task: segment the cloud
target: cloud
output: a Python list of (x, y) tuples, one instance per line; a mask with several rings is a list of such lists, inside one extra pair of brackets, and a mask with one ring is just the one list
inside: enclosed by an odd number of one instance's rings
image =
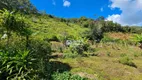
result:
[(107, 20), (111, 21), (112, 19), (114, 22), (118, 22), (119, 24), (120, 19), (120, 15), (118, 14), (114, 14), (116, 15), (109, 15), (107, 19)]
[(123, 12), (121, 14), (117, 14), (109, 15), (107, 18), (107, 20), (111, 20), (115, 22), (119, 23), (123, 25), (142, 25), (142, 14), (141, 16), (142, 12), (142, 0), (109, 0), (112, 2), (110, 6), (109, 4), (109, 6), (112, 10), (116, 8), (118, 8)]
[(56, 4), (55, 0), (52, 0), (52, 4), (55, 5), (56, 5)]
[(67, 0), (63, 0), (63, 6), (66, 7), (70, 7), (71, 3)]

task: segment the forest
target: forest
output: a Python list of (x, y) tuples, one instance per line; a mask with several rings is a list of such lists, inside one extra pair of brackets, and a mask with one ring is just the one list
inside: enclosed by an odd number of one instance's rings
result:
[(122, 26), (121, 24), (115, 23), (112, 21), (106, 21), (103, 16), (99, 16), (95, 19), (88, 18), (84, 16), (77, 18), (60, 18), (50, 14), (47, 14), (41, 11), (38, 11), (34, 5), (28, 0), (0, 0), (0, 80), (141, 80), (142, 78), (142, 26)]

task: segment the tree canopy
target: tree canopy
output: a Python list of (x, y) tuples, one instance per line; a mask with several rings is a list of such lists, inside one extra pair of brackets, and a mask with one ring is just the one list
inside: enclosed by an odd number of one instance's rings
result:
[(31, 4), (30, 1), (31, 0), (0, 0), (0, 10), (4, 8), (11, 11), (14, 10), (18, 12), (19, 11), (27, 14), (30, 13), (37, 13), (37, 11), (36, 7)]

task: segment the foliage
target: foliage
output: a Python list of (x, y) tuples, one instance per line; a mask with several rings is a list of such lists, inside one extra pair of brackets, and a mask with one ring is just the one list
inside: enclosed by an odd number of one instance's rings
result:
[(73, 53), (69, 50), (68, 49), (64, 51), (64, 55), (63, 58), (74, 58), (82, 56), (77, 54), (78, 53)]
[[(14, 32), (23, 36), (29, 37), (27, 36), (31, 35), (30, 32), (29, 34), (30, 30), (28, 30), (29, 25), (27, 25), (25, 18), (26, 17), (24, 17), (19, 14), (14, 14), (14, 12), (11, 12), (5, 9), (2, 11), (1, 9), (0, 13), (1, 11), (0, 15), (1, 25), (4, 31), (6, 31), (7, 37), (8, 35), (7, 45), (8, 47), (10, 36), (11, 38), (12, 32)], [(28, 44), (28, 40), (27, 38), (27, 42)]]
[(72, 53), (76, 53), (82, 55), (84, 51), (87, 51), (89, 47), (89, 44), (87, 42), (88, 40), (84, 38), (85, 39), (82, 38), (80, 39), (76, 40), (78, 41), (73, 41), (69, 46), (69, 48)]
[(27, 13), (25, 14), (30, 13), (37, 13), (37, 11), (35, 7), (30, 3), (30, 0), (1, 0), (0, 3), (0, 9), (3, 9), (4, 8), (11, 11), (14, 10), (17, 12), (19, 11), (23, 13)]
[(142, 43), (142, 34), (136, 34), (131, 38), (133, 42), (134, 41), (137, 42)]
[[(85, 70), (89, 72), (89, 69), (94, 75), (94, 70), (92, 70), (93, 69), (97, 70), (98, 65), (111, 64), (115, 62), (116, 56), (118, 54), (112, 54), (119, 52), (115, 50), (120, 50), (125, 46), (116, 46), (109, 44), (104, 44), (108, 42), (119, 43), (129, 43), (129, 40), (114, 39), (104, 35), (104, 33), (108, 32), (112, 32), (139, 33), (135, 35), (134, 36), (132, 40), (136, 42), (142, 43), (142, 35), (138, 34), (142, 32), (142, 28), (125, 26), (124, 27), (117, 23), (113, 23), (112, 21), (105, 21), (104, 17), (100, 17), (97, 19), (90, 19), (85, 17), (68, 19), (62, 18), (58, 18), (52, 15), (48, 15), (45, 13), (35, 14), (33, 13), (37, 13), (37, 11), (35, 7), (31, 4), (29, 0), (1, 0), (0, 3), (0, 9), (7, 8), (5, 9), (0, 11), (0, 37), (4, 34), (8, 34), (8, 39), (9, 47), (5, 47), (5, 39), (1, 39), (0, 42), (0, 79), (23, 79), (33, 79), (37, 80), (42, 79), (50, 79), (52, 75), (53, 80), (86, 80), (86, 79), (79, 77), (81, 76), (74, 75), (68, 72), (64, 72), (63, 71), (68, 68), (61, 65), (63, 63), (59, 62), (50, 62), (51, 48), (49, 42), (50, 41), (55, 41), (63, 44), (60, 48), (58, 45), (58, 50), (60, 53), (64, 52), (64, 57), (69, 57), (74, 58), (78, 56), (80, 56), (76, 58), (74, 62), (77, 61), (78, 62), (74, 64), (80, 64), (74, 67), (76, 68), (79, 66), (79, 67), (83, 67), (82, 70), (83, 71)], [(134, 67), (137, 67), (134, 63), (131, 58), (130, 58), (125, 54), (121, 54), (120, 57), (119, 61), (121, 64), (115, 64), (124, 66), (122, 64), (127, 65)], [(92, 45), (90, 49), (90, 45), (88, 39), (93, 42), (95, 41), (98, 42), (102, 41), (103, 42), (105, 47), (104, 47), (99, 49), (103, 51), (101, 52), (94, 53), (96, 48), (98, 48), (97, 45)], [(109, 71), (109, 67), (113, 67), (112, 69), (116, 69), (117, 67), (116, 68), (110, 65), (106, 65), (108, 66), (102, 68), (98, 68), (98, 70)], [(61, 47), (65, 47), (64, 42), (67, 40), (71, 40), (72, 42), (65, 50)], [(88, 54), (83, 54), (88, 52), (91, 56), (88, 61), (84, 58), (80, 59), (78, 58), (81, 56), (87, 55), (88, 57)], [(112, 59), (107, 59), (108, 57), (103, 58), (98, 56), (103, 56), (105, 54), (110, 58)], [(133, 55), (133, 56), (137, 57), (140, 55), (134, 54)], [(89, 64), (90, 65), (94, 67), (91, 70)], [(68, 62), (72, 65), (71, 61), (74, 61), (72, 60)], [(101, 76), (105, 77), (108, 75), (104, 74), (106, 76), (102, 75)], [(106, 51), (111, 47), (110, 51)], [(29, 15), (22, 15), (23, 13)], [(105, 61), (99, 63), (98, 61)], [(132, 53), (136, 52), (137, 51), (132, 51)], [(89, 66), (87, 70), (86, 66)], [(64, 73), (58, 73), (62, 71)], [(127, 51), (131, 51), (132, 47), (131, 49)], [(26, 43), (26, 47), (25, 49), (25, 45)], [(94, 56), (96, 56), (93, 60)], [(96, 61), (95, 63), (92, 61)], [(60, 69), (58, 68), (56, 67), (60, 67)], [(66, 65), (68, 66), (68, 64), (65, 64)], [(106, 78), (109, 79), (109, 77)], [(96, 65), (91, 65), (94, 64)]]
[(96, 26), (92, 29), (91, 29), (90, 33), (89, 38), (97, 42), (100, 42), (103, 37), (103, 33), (104, 33), (101, 28), (101, 24), (98, 28), (98, 26)]
[[(48, 43), (48, 42), (41, 41), (41, 42), (33, 40), (33, 41), (28, 39), (31, 34), (31, 30), (28, 28), (32, 26), (30, 26), (28, 21), (25, 17), (20, 14), (12, 12), (9, 11), (5, 9), (4, 11), (1, 11), (0, 15), (0, 19), (1, 23), (0, 23), (2, 27), (8, 36), (8, 40), (7, 41), (9, 45), (10, 46), (6, 47), (1, 43), (2, 44), (0, 48), (2, 50), (1, 55), (1, 62), (2, 66), (0, 67), (1, 69), (1, 77), (4, 79), (8, 78), (11, 79), (32, 79), (47, 78), (48, 76), (47, 65), (49, 60), (49, 56), (51, 52), (50, 46)], [(22, 46), (25, 44), (25, 42), (25, 41), (22, 40), (27, 40), (26, 41), (26, 48)], [(27, 38), (25, 39), (23, 39), (22, 35), (23, 36)], [(29, 51), (21, 52), (24, 50), (28, 50)], [(16, 39), (21, 40), (16, 42)], [(15, 35), (18, 34), (18, 37)], [(11, 36), (11, 40), (9, 40), (10, 38)], [(14, 37), (13, 39), (12, 41), (12, 37)], [(2, 41), (4, 41), (3, 39)], [(24, 56), (26, 57), (23, 57)]]
[(46, 39), (50, 41), (57, 41), (64, 42), (66, 40), (71, 39), (75, 40), (79, 37), (77, 36), (82, 36), (80, 37), (85, 36), (82, 34), (90, 29), (86, 28), (82, 28), (81, 26), (74, 24), (70, 23), (67, 25), (66, 23), (58, 21), (55, 20), (57, 19), (52, 18), (54, 19), (50, 18), (46, 18), (42, 16), (40, 16), (39, 19), (41, 19), (42, 23), (43, 22), (45, 23), (40, 24), (40, 21), (36, 23), (35, 23), (30, 20), (31, 18), (29, 20), (30, 23), (33, 27), (30, 28), (33, 32), (34, 35), (35, 33), (34, 38), (42, 39)]
[(113, 23), (112, 21), (107, 21), (103, 24), (105, 25), (102, 27), (103, 32), (111, 32), (115, 31), (116, 32), (122, 32), (123, 31), (121, 25), (117, 23)]
[(45, 41), (34, 40), (30, 40), (28, 49), (29, 49), (32, 54), (29, 56), (31, 56), (37, 60), (34, 62), (36, 65), (35, 67), (37, 67), (34, 69), (39, 70), (38, 75), (40, 75), (39, 78), (41, 78), (45, 79), (49, 78), (50, 74), (48, 68), (51, 67), (47, 64), (49, 64), (49, 61), (51, 53), (51, 48), (49, 43)]
[(34, 70), (34, 66), (36, 66), (33, 62), (32, 58), (28, 55), (30, 55), (29, 51), (22, 51), (18, 50), (20, 51), (16, 51), (14, 52), (13, 50), (13, 53), (5, 52), (0, 52), (0, 65), (1, 63), (0, 70), (1, 73), (0, 74), (0, 79), (9, 79), (7, 80), (12, 79), (30, 79), (35, 78), (33, 77), (37, 75), (35, 74), (37, 70)]
[(51, 53), (51, 48), (49, 43), (45, 41), (31, 40), (29, 44), (29, 50), (31, 50), (34, 54), (31, 56), (35, 56), (37, 58), (42, 58), (40, 59), (44, 58), (43, 59), (48, 61), (49, 57), (49, 56)]
[(9, 11), (5, 9), (3, 12), (1, 9), (0, 13), (0, 17), (1, 25), (5, 30), (6, 28), (7, 34), (8, 35), (10, 35), (11, 31), (15, 31), (16, 30), (15, 23), (16, 25), (16, 20), (14, 14), (13, 16), (13, 12), (9, 12)]
[(87, 78), (83, 78), (77, 75), (74, 75), (69, 72), (65, 72), (61, 73), (55, 72), (52, 76), (53, 79), (51, 80), (89, 80)]
[(11, 47), (5, 49), (1, 49), (2, 51), (0, 57), (0, 62), (2, 65), (0, 67), (0, 71), (2, 72), (0, 76), (2, 77), (0, 78), (7, 79), (5, 78), (14, 79), (34, 79), (45, 78), (49, 78), (47, 77), (51, 74), (48, 73), (49, 56), (51, 52), (50, 46), (49, 44), (44, 42), (45, 43), (35, 41), (31, 41), (35, 43), (30, 43), (30, 47), (27, 49), (30, 51), (20, 51), (24, 49), (19, 47), (17, 48), (18, 47), (14, 47), (18, 45), (13, 45), (13, 48), (12, 45), (10, 45)]

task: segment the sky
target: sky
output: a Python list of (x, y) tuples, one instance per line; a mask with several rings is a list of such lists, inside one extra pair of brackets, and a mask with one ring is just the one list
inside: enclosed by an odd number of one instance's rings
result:
[(78, 18), (82, 16), (95, 19), (96, 18), (99, 16), (103, 16), (107, 19), (105, 20), (116, 22), (122, 25), (133, 25), (142, 26), (142, 0), (30, 0), (34, 6), (36, 6), (39, 11), (46, 11), (47, 14), (51, 14), (58, 17), (67, 18)]

